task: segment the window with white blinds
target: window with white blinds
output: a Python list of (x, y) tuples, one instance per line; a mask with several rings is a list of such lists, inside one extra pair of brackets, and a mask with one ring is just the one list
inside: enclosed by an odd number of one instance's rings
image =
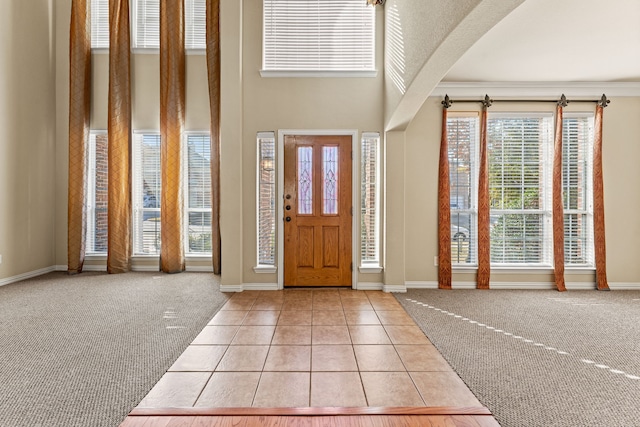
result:
[(267, 266), (275, 266), (276, 258), (275, 259), (276, 241), (276, 199), (275, 136), (274, 132), (260, 132), (257, 136), (258, 162), (257, 173), (257, 245), (257, 264)]
[(134, 0), (133, 5), (133, 17), (132, 21), (133, 25), (133, 48), (152, 49), (159, 49), (160, 43), (160, 37), (159, 33), (160, 29), (160, 0)]
[(593, 139), (593, 114), (585, 114), (565, 113), (563, 123), (563, 167), (562, 172), (563, 178), (562, 187), (564, 215), (564, 242), (565, 264), (569, 266), (593, 266), (593, 230), (592, 173), (593, 165), (592, 161)]
[(477, 169), (476, 165), (478, 134), (478, 115), (474, 113), (467, 114), (461, 113), (450, 113), (447, 122), (448, 152), (450, 179), (451, 250), (451, 259), (453, 264), (476, 265), (477, 231)]
[(108, 140), (106, 131), (91, 131), (89, 139), (88, 156), (87, 204), (87, 222), (86, 245), (86, 253), (91, 255), (107, 254), (107, 215), (108, 195), (107, 191), (108, 185)]
[(108, 0), (91, 0), (91, 47), (99, 49), (109, 47), (109, 5)]
[(366, 5), (364, 0), (263, 0), (263, 70), (270, 71), (373, 71), (375, 67), (375, 8)]
[(206, 49), (206, 5), (205, 0), (185, 0), (185, 49)]
[[(132, 11), (132, 47), (140, 49), (159, 49), (159, 30), (160, 26), (159, 9), (160, 4), (159, 0), (135, 0), (131, 3)], [(205, 0), (185, 0), (185, 49), (206, 49), (206, 5)], [(92, 48), (109, 48), (109, 0), (91, 0), (91, 40)]]
[(361, 262), (362, 266), (373, 265), (380, 266), (380, 221), (379, 219), (380, 211), (380, 133), (363, 133), (361, 145), (361, 240), (360, 250), (361, 252)]
[(489, 114), (487, 136), (489, 163), (489, 178), (491, 229), (491, 264), (551, 265), (551, 182), (551, 149), (553, 142), (553, 116), (549, 114), (508, 115), (500, 114)]
[(160, 163), (160, 142), (161, 138), (159, 133), (137, 133), (133, 134), (133, 167), (132, 180), (133, 188), (132, 195), (133, 215), (134, 255), (158, 255), (160, 251), (161, 238), (160, 233), (161, 174)]
[(186, 229), (185, 236), (186, 240), (185, 245), (187, 254), (210, 255), (212, 250), (211, 207), (211, 154), (210, 135), (206, 133), (187, 133), (185, 137), (186, 160), (185, 175), (185, 192), (187, 196), (185, 201), (186, 217), (185, 225)]

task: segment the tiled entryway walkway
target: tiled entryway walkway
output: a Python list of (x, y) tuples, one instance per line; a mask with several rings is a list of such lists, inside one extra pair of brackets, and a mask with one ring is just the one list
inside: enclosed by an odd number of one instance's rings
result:
[(168, 408), (185, 407), (208, 408), (233, 407), (410, 407), (419, 406), (478, 407), (482, 406), (391, 294), (375, 291), (356, 291), (349, 289), (294, 290), (279, 291), (246, 291), (234, 295), (209, 323), (182, 355), (141, 402), (138, 408)]

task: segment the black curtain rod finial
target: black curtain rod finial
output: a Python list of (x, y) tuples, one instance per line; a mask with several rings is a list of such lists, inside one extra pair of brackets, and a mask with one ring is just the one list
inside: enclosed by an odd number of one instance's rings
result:
[(563, 93), (562, 95), (559, 101), (558, 100), (558, 105), (562, 107), (567, 107), (568, 103), (569, 105), (569, 99), (568, 101), (566, 97)]
[(490, 95), (486, 94), (484, 99), (485, 100), (481, 101), (484, 107), (487, 108), (491, 107), (493, 102), (493, 100), (488, 96)]
[(444, 100), (441, 102), (445, 109), (447, 109), (452, 106), (453, 100), (452, 102), (448, 95), (449, 94), (446, 94)]
[(609, 101), (604, 93), (599, 101), (598, 100), (598, 105), (604, 108), (605, 107), (607, 107), (610, 102), (610, 99)]

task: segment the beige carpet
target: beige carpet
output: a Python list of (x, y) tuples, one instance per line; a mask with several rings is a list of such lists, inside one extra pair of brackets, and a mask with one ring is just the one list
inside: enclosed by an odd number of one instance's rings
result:
[(71, 277), (64, 273), (52, 273), (33, 279), (0, 287), (0, 416), (0, 426), (117, 426), (147, 393), (229, 297), (219, 291), (219, 279), (211, 273), (183, 273), (171, 275), (156, 273), (131, 273), (116, 275), (101, 273), (84, 273)]
[(482, 403), (489, 408), (503, 427), (584, 427), (595, 426), (618, 427), (640, 426), (640, 291), (570, 291), (563, 293), (548, 291), (412, 290), (395, 296)]

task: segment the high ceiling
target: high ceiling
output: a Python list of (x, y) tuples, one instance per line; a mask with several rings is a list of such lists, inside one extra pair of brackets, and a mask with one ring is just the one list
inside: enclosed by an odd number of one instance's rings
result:
[(527, 0), (476, 42), (449, 71), (442, 81), (455, 82), (474, 81), (503, 82), (640, 82), (640, 0)]

